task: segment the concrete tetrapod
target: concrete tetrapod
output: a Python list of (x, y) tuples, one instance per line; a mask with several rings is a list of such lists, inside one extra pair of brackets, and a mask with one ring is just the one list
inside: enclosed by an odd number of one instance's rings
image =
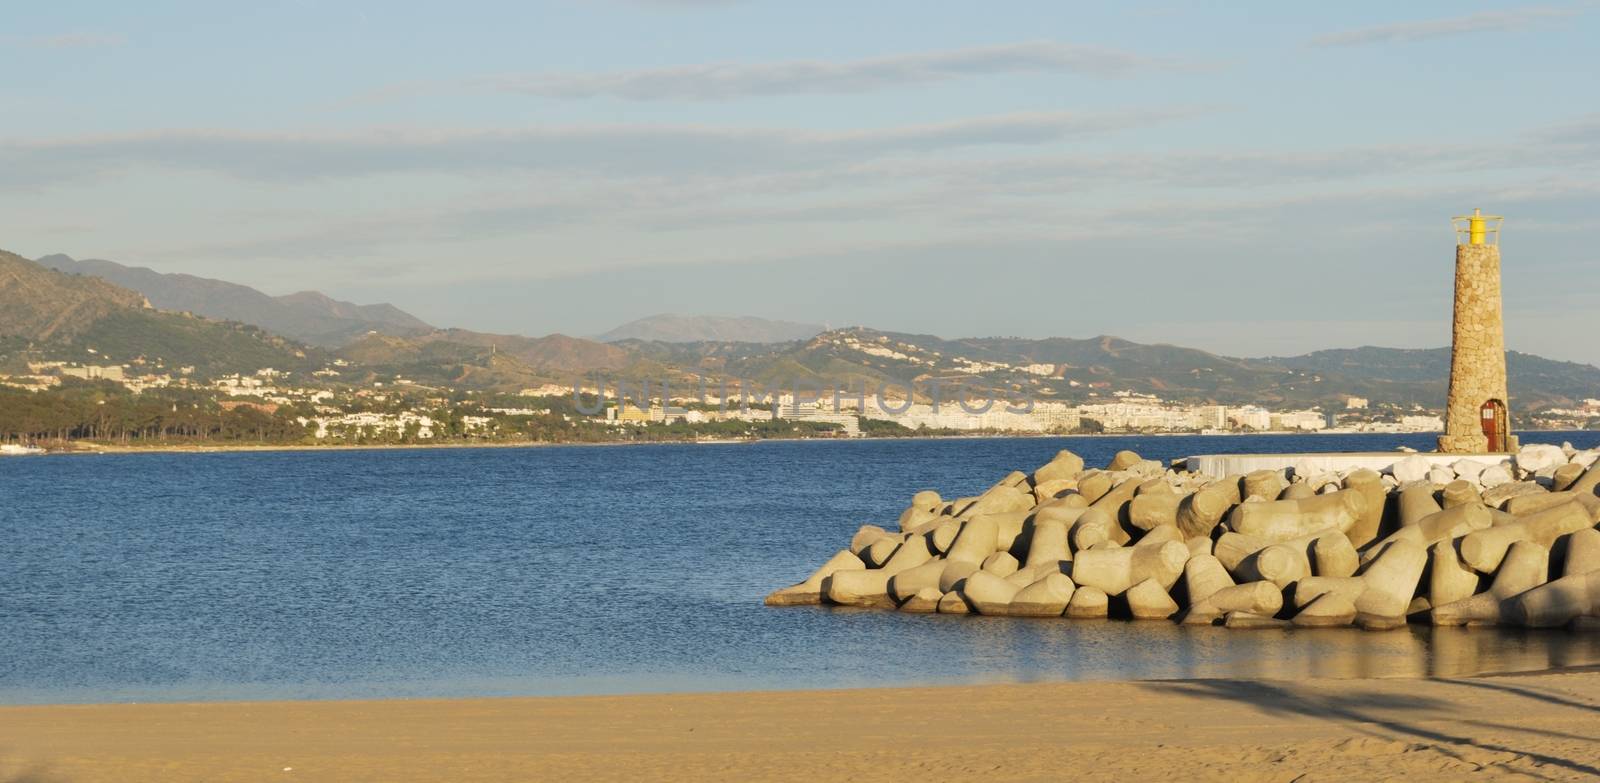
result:
[(1176, 524), (1188, 537), (1209, 536), (1230, 509), (1241, 502), (1240, 487), (1242, 477), (1231, 476), (1206, 485), (1199, 490), (1181, 499), (1175, 517)]
[(1268, 500), (1276, 500), (1288, 485), (1281, 471), (1271, 470), (1257, 470), (1247, 473), (1242, 480), (1242, 493), (1244, 497), (1256, 496)]
[(1109, 473), (1102, 471), (1089, 471), (1080, 476), (1078, 490), (1088, 503), (1093, 504), (1112, 489), (1114, 479)]
[(908, 597), (899, 604), (899, 611), (910, 613), (933, 613), (937, 611), (939, 602), (943, 596), (936, 587), (924, 587), (912, 596)]
[(1063, 500), (1067, 498), (1076, 498), (1079, 503), (1086, 506), (1087, 504), (1077, 492), (1077, 479), (1057, 479), (1036, 484), (1033, 488), (1033, 495), (1036, 501), (1041, 504), (1054, 500)]
[(1307, 499), (1244, 503), (1235, 508), (1229, 516), (1229, 528), (1237, 532), (1275, 542), (1288, 540), (1329, 530), (1348, 531), (1366, 511), (1366, 498), (1360, 491), (1341, 490)]
[(984, 514), (1024, 510), (1032, 508), (1034, 501), (1031, 491), (1026, 492), (1014, 486), (999, 484), (986, 491), (958, 515), (971, 518)]
[(1028, 526), (1028, 520), (1032, 513), (1027, 510), (985, 514), (980, 516), (994, 522), (995, 526), (996, 541), (994, 546), (996, 551), (1007, 552), (1017, 547), (1020, 540)]
[(1359, 615), (1355, 602), (1345, 595), (1338, 592), (1326, 592), (1313, 599), (1295, 614), (1291, 621), (1294, 625), (1302, 627), (1340, 627), (1350, 625)]
[(1108, 616), (1109, 610), (1109, 597), (1105, 592), (1097, 588), (1079, 585), (1075, 590), (1069, 602), (1066, 612), (1066, 617), (1082, 619), (1104, 618)]
[(1481, 504), (1468, 504), (1436, 512), (1398, 530), (1378, 543), (1368, 548), (1362, 555), (1362, 562), (1367, 562), (1378, 555), (1390, 544), (1401, 541), (1427, 547), (1438, 541), (1449, 540), (1491, 527), (1492, 519), (1491, 511)]
[[(1227, 570), (1236, 577), (1241, 576), (1241, 570), (1246, 560), (1272, 543), (1262, 539), (1229, 531), (1216, 538), (1213, 548), (1213, 553)], [(1256, 575), (1252, 572), (1246, 579)]]
[(932, 556), (925, 537), (912, 537), (880, 568), (863, 571), (840, 571), (825, 579), (825, 594), (830, 602), (844, 605), (861, 606), (892, 607), (894, 603), (888, 592), (888, 581), (895, 575), (928, 562)]
[(931, 490), (923, 490), (914, 494), (906, 510), (902, 512), (900, 519), (900, 530), (904, 532), (925, 523), (929, 520), (939, 516), (944, 503), (938, 492)]
[(1328, 532), (1317, 537), (1311, 542), (1312, 570), (1316, 576), (1349, 576), (1354, 574), (1359, 565), (1359, 556), (1353, 543), (1346, 535), (1335, 532)]
[(1184, 623), (1211, 623), (1223, 613), (1206, 604), (1206, 599), (1220, 591), (1234, 586), (1234, 581), (1218, 559), (1211, 554), (1191, 555), (1184, 567), (1183, 582), (1183, 591), (1189, 608), (1184, 619)]
[(966, 520), (944, 557), (951, 561), (963, 561), (978, 564), (995, 552), (998, 538), (998, 525), (993, 517), (986, 515)]
[(898, 529), (902, 532), (909, 532), (939, 518), (938, 514), (932, 510), (920, 508), (913, 505), (906, 508), (900, 515), (898, 521)]
[(1366, 591), (1367, 581), (1360, 577), (1318, 577), (1312, 576), (1295, 584), (1293, 594), (1294, 605), (1298, 608), (1303, 608), (1324, 594), (1335, 593), (1353, 603)]
[(1226, 587), (1191, 605), (1184, 619), (1185, 623), (1211, 622), (1229, 613), (1238, 611), (1267, 616), (1276, 615), (1283, 607), (1283, 593), (1275, 584), (1263, 581), (1255, 581)]
[(929, 538), (931, 546), (939, 553), (944, 553), (948, 552), (959, 532), (963, 523), (953, 518), (944, 518), (929, 531)]
[(1164, 620), (1176, 615), (1180, 608), (1163, 586), (1154, 579), (1145, 579), (1127, 590), (1124, 596), (1133, 619), (1138, 620)]
[(969, 614), (973, 609), (958, 590), (946, 591), (941, 597), (936, 610), (940, 614)]
[(825, 594), (829, 602), (840, 605), (885, 608), (893, 608), (895, 603), (888, 593), (888, 584), (893, 575), (881, 568), (857, 571), (838, 571), (824, 580)]
[(1091, 510), (1104, 511), (1113, 523), (1111, 530), (1111, 539), (1119, 543), (1127, 543), (1131, 537), (1122, 523), (1126, 518), (1128, 506), (1140, 484), (1133, 480), (1125, 480), (1113, 488), (1089, 506)]
[(1568, 489), (1577, 492), (1584, 492), (1590, 494), (1600, 494), (1600, 461), (1597, 461), (1576, 481)]
[(1121, 543), (1115, 540), (1113, 530), (1120, 528), (1105, 510), (1090, 507), (1079, 515), (1070, 533), (1072, 547), (1078, 553), (1104, 542)]
[(1416, 591), (1428, 558), (1426, 550), (1419, 545), (1408, 541), (1397, 541), (1388, 545), (1367, 567), (1360, 577), (1366, 584), (1366, 588), (1355, 601), (1359, 621), (1366, 627), (1378, 628), (1403, 626), (1406, 612)]
[(1581, 504), (1567, 503), (1560, 506), (1531, 514), (1514, 523), (1475, 531), (1465, 536), (1460, 542), (1460, 551), (1463, 562), (1478, 572), (1487, 574), (1495, 571), (1513, 543), (1520, 541), (1533, 542), (1547, 549), (1562, 535), (1593, 527), (1588, 514)]
[(1149, 530), (1158, 526), (1176, 526), (1178, 509), (1184, 496), (1176, 493), (1165, 480), (1156, 479), (1143, 486), (1128, 504), (1128, 519), (1135, 528)]
[(964, 560), (947, 560), (939, 578), (938, 587), (942, 593), (948, 593), (958, 589), (963, 581), (973, 572), (978, 570), (980, 564)]
[(859, 557), (863, 556), (866, 550), (879, 538), (892, 536), (887, 531), (876, 525), (863, 525), (853, 534), (848, 550)]
[(1435, 543), (1430, 549), (1429, 588), (1428, 596), (1431, 606), (1438, 607), (1468, 598), (1477, 593), (1480, 585), (1479, 574), (1467, 567), (1460, 560), (1455, 541), (1443, 540)]
[(1591, 528), (1574, 532), (1568, 536), (1562, 575), (1568, 576), (1600, 570), (1600, 530)]
[(942, 575), (949, 562), (944, 560), (931, 560), (926, 563), (903, 571), (890, 577), (888, 583), (888, 593), (893, 600), (898, 603), (906, 601), (922, 590), (930, 588), (937, 589)]
[(1347, 532), (1349, 542), (1358, 549), (1376, 539), (1381, 529), (1387, 503), (1388, 493), (1379, 473), (1369, 469), (1358, 469), (1346, 476), (1343, 483), (1345, 489), (1359, 492), (1364, 496), (1366, 503), (1361, 517)]
[(1472, 483), (1462, 479), (1458, 479), (1445, 485), (1441, 493), (1442, 508), (1447, 509), (1457, 506), (1475, 503), (1482, 503), (1482, 496)]
[(1249, 612), (1237, 611), (1228, 613), (1225, 617), (1224, 626), (1231, 629), (1253, 630), (1282, 628), (1288, 624), (1287, 622), (1273, 617), (1255, 614)]
[(1036, 515), (1033, 525), (1025, 565), (1030, 568), (1038, 565), (1072, 559), (1072, 555), (1068, 542), (1069, 529), (1067, 524), (1056, 518), (1039, 519)]
[(1431, 609), (1430, 616), (1433, 624), (1443, 626), (1499, 624), (1505, 616), (1514, 614), (1508, 600), (1546, 582), (1549, 563), (1549, 550), (1539, 545), (1528, 541), (1518, 541), (1512, 545), (1497, 573), (1489, 591)]
[(1048, 574), (1018, 591), (1007, 608), (1006, 613), (1013, 616), (1040, 617), (1058, 617), (1064, 614), (1076, 589), (1074, 582), (1065, 575), (1057, 572)]
[(1431, 515), (1436, 514), (1444, 508), (1435, 500), (1434, 490), (1431, 484), (1415, 484), (1400, 490), (1397, 500), (1398, 522), (1402, 528), (1414, 525)]
[(1581, 478), (1585, 471), (1584, 467), (1576, 463), (1568, 463), (1557, 468), (1552, 475), (1552, 483), (1551, 490), (1556, 491), (1567, 491)]
[[(1503, 510), (1515, 516), (1520, 517), (1526, 516), (1573, 501), (1580, 501), (1582, 494), (1568, 491), (1566, 492), (1548, 492), (1540, 494), (1524, 495), (1511, 498), (1505, 501), (1502, 506)], [(1600, 498), (1593, 496), (1588, 496), (1590, 501), (1600, 503)]]
[(1008, 577), (1016, 573), (1020, 566), (1016, 558), (1008, 552), (1000, 551), (992, 554), (981, 563), (980, 570), (1002, 578)]
[(822, 601), (823, 581), (838, 571), (847, 570), (865, 570), (865, 564), (848, 550), (841, 550), (832, 557), (806, 579), (792, 586), (780, 589), (768, 595), (764, 601), (767, 606), (782, 606), (816, 604)]
[(1503, 484), (1483, 491), (1484, 503), (1493, 508), (1501, 508), (1508, 500), (1518, 497), (1529, 495), (1542, 495), (1547, 494), (1547, 490), (1534, 479)]
[(1111, 471), (1124, 471), (1136, 466), (1142, 462), (1142, 457), (1138, 454), (1130, 450), (1118, 450), (1106, 468)]
[(1022, 588), (1001, 578), (980, 570), (970, 575), (961, 589), (961, 593), (971, 607), (981, 614), (990, 615), (1003, 615), (1013, 598)]
[(1507, 623), (1536, 628), (1556, 627), (1575, 621), (1585, 616), (1600, 615), (1600, 570), (1564, 576), (1529, 590), (1509, 600), (1502, 610), (1502, 617)]
[(1064, 480), (1076, 480), (1084, 469), (1084, 461), (1077, 455), (1069, 450), (1061, 450), (1047, 463), (1034, 471), (1032, 478), (1033, 485), (1037, 486), (1051, 481)]
[(863, 554), (863, 559), (871, 568), (879, 568), (886, 564), (894, 554), (904, 543), (904, 539), (898, 536), (890, 535), (879, 538), (868, 547)]
[(1251, 581), (1264, 580), (1272, 583), (1281, 589), (1311, 575), (1310, 563), (1304, 546), (1291, 543), (1281, 543), (1265, 547), (1241, 563), (1239, 577)]
[(1184, 544), (1187, 550), (1189, 545), (1181, 532), (1173, 525), (1161, 525), (1148, 530), (1135, 542), (1134, 546), (1152, 546), (1165, 543), (1170, 541)]
[(1109, 595), (1124, 593), (1132, 586), (1147, 579), (1152, 579), (1164, 590), (1168, 589), (1177, 581), (1189, 557), (1189, 549), (1182, 542), (1168, 541), (1157, 545), (1094, 549), (1077, 553), (1074, 561), (1072, 577), (1076, 584), (1100, 589)]

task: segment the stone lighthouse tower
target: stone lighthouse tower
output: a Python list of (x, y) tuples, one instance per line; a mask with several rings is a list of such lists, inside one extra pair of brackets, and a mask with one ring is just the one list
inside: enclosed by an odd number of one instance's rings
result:
[(1451, 365), (1444, 435), (1438, 439), (1439, 451), (1446, 453), (1479, 453), (1515, 450), (1517, 441), (1511, 434), (1507, 398), (1507, 376), (1502, 317), (1499, 236), (1502, 217), (1483, 215), (1476, 208), (1472, 215), (1452, 218), (1457, 231)]

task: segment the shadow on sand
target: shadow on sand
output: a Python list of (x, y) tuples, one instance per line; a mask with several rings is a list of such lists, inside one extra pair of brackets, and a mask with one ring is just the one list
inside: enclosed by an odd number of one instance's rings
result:
[[(1491, 729), (1600, 744), (1600, 739), (1547, 730), (1461, 718), (1455, 705), (1439, 699), (1369, 692), (1362, 693), (1358, 682), (1351, 681), (1352, 694), (1335, 695), (1297, 690), (1292, 684), (1241, 680), (1150, 682), (1145, 687), (1165, 693), (1243, 703), (1270, 714), (1348, 721), (1352, 730), (1377, 738), (1389, 740), (1427, 740), (1437, 751), (1458, 760), (1466, 761), (1455, 749), (1462, 746), (1523, 756), (1536, 762), (1600, 778), (1600, 767), (1593, 766), (1594, 755), (1585, 753), (1576, 760), (1483, 741), (1421, 725), (1425, 721), (1450, 720)], [(1531, 688), (1465, 679), (1433, 681), (1472, 688), (1488, 689), (1544, 703), (1590, 711), (1600, 711), (1600, 705), (1576, 701)]]

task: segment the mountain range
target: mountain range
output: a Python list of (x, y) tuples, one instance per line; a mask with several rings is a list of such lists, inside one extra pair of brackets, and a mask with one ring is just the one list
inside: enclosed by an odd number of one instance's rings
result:
[(757, 343), (778, 343), (809, 339), (826, 330), (824, 326), (746, 316), (736, 317), (657, 314), (626, 323), (594, 338), (602, 342), (615, 342), (633, 340), (675, 343), (687, 343), (711, 341), (735, 341)]
[(156, 309), (142, 294), (97, 277), (59, 272), (10, 253), (0, 250), (0, 359), (15, 368), (25, 357), (70, 360), (93, 364), (113, 360), (121, 363), (144, 359), (179, 366), (192, 366), (203, 375), (254, 368), (313, 369), (321, 362), (315, 350), (249, 324), (219, 321)]
[(62, 253), (38, 258), (40, 265), (70, 274), (92, 276), (141, 293), (157, 309), (191, 313), (213, 319), (244, 322), (311, 345), (335, 348), (371, 331), (400, 335), (413, 335), (434, 331), (432, 326), (390, 304), (359, 305), (330, 298), (318, 292), (308, 291), (273, 297), (248, 286), (185, 274), (160, 273), (145, 267), (132, 267), (100, 259), (77, 260)]
[[(592, 340), (555, 334), (538, 338), (434, 327), (390, 305), (354, 305), (311, 292), (275, 297), (228, 282), (49, 255), (48, 266), (0, 251), (0, 366), (22, 349), (79, 358), (89, 350), (121, 362), (142, 357), (219, 372), (267, 367), (313, 369), (337, 358), (351, 366), (342, 377), (352, 383), (397, 376), (443, 387), (510, 391), (542, 384), (649, 379), (683, 383), (696, 376), (749, 379), (770, 385), (831, 388), (833, 384), (967, 383), (1075, 402), (1109, 398), (1111, 391), (1131, 391), (1179, 401), (1278, 406), (1322, 405), (1341, 408), (1345, 397), (1438, 409), (1445, 399), (1449, 349), (1410, 350), (1375, 347), (1325, 350), (1292, 357), (1234, 358), (1176, 345), (1135, 343), (1115, 337), (1023, 339), (1006, 337), (953, 339), (856, 327), (818, 332), (809, 325), (756, 319), (665, 315), (642, 319)], [(1600, 368), (1509, 351), (1508, 362), (1516, 405), (1527, 411), (1600, 395)]]

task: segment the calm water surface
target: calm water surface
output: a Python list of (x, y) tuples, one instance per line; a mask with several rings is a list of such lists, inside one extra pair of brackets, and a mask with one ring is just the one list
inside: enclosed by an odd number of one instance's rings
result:
[[(960, 682), (1256, 676), (1412, 676), (1522, 670), (1600, 663), (1600, 635), (1447, 629), (1370, 633), (1343, 630), (1242, 632), (1154, 623), (1039, 621), (761, 606), (765, 593), (803, 578), (867, 522), (891, 524), (913, 491), (934, 487), (947, 496), (976, 493), (1012, 469), (1030, 470), (1066, 447), (1101, 465), (1121, 447), (1163, 460), (1197, 453), (1428, 448), (1431, 435), (920, 440), (602, 447), (30, 457), (0, 459), (0, 703), (510, 695), (829, 687)], [(1537, 434), (1524, 440), (1600, 446), (1600, 433)]]

